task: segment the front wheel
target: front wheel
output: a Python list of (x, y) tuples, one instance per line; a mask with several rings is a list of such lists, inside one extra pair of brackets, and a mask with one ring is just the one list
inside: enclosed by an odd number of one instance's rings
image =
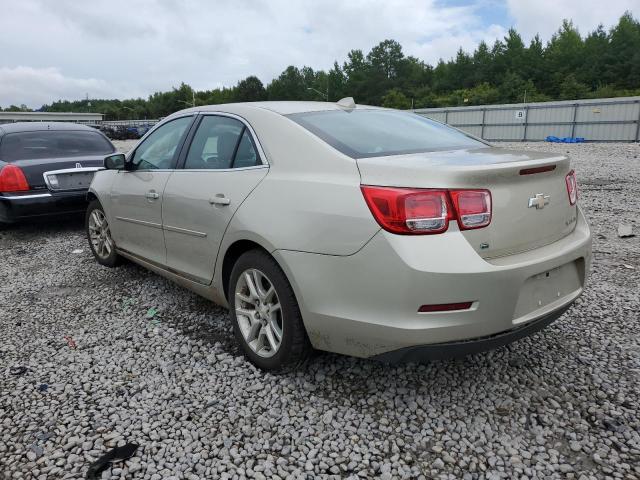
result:
[(97, 261), (102, 265), (109, 267), (114, 267), (121, 263), (122, 257), (116, 252), (115, 245), (112, 238), (110, 228), (104, 210), (98, 201), (94, 200), (89, 205), (86, 214), (85, 220), (87, 236), (91, 250)]
[(267, 370), (275, 370), (295, 365), (301, 362), (311, 350), (295, 295), (286, 277), (274, 259), (262, 251), (252, 250), (242, 255), (235, 264), (231, 274), (229, 289), (229, 303), (235, 338), (249, 360), (258, 367)]

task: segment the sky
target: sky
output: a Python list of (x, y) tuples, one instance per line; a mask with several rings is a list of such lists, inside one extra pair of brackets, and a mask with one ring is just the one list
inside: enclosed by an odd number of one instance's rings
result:
[(401, 43), (404, 52), (434, 64), (441, 58), (448, 59), (461, 47), (471, 52), (482, 39), (491, 44), (514, 26), (527, 41), (538, 32), (546, 42), (565, 19), (570, 17), (583, 35), (595, 29), (599, 23), (610, 28), (626, 10), (640, 17), (640, 0), (256, 0), (55, 0), (0, 0), (0, 106), (25, 104), (33, 109), (60, 99), (146, 97), (156, 91), (165, 91), (184, 82), (199, 90), (230, 86), (250, 75), (256, 75), (266, 84), (290, 65), (329, 69), (336, 59), (341, 65), (351, 49), (361, 49), (366, 53), (381, 40), (394, 39)]

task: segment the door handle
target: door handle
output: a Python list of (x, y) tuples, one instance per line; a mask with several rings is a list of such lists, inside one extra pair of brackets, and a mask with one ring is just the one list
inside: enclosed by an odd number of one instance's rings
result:
[(159, 194), (156, 192), (152, 190), (150, 190), (145, 194), (146, 198), (151, 199), (157, 199), (159, 198)]
[(209, 199), (209, 203), (213, 205), (227, 206), (231, 203), (230, 199), (225, 197), (223, 194), (217, 194), (216, 196)]

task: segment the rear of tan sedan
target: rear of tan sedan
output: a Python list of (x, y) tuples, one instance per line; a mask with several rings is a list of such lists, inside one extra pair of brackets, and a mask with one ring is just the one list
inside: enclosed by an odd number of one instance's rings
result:
[(374, 357), (387, 361), (415, 361), (464, 355), (500, 346), (535, 332), (559, 317), (582, 293), (591, 261), (591, 238), (589, 228), (577, 204), (575, 176), (566, 157), (514, 151), (481, 147), (357, 159), (364, 202), (382, 228), (352, 256), (322, 255), (290, 251), (275, 252), (296, 290), (309, 338), (316, 348), (362, 357)]

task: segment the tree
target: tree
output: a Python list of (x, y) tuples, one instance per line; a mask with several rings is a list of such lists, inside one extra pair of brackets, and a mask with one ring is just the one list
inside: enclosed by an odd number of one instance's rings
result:
[(605, 56), (603, 76), (604, 81), (615, 85), (622, 88), (638, 88), (640, 76), (640, 22), (634, 19), (630, 12), (626, 12), (620, 19), (618, 23), (611, 31), (609, 36), (610, 40), (609, 47)]
[(267, 87), (267, 95), (269, 100), (302, 100), (306, 98), (307, 94), (304, 77), (299, 69), (293, 66), (289, 66), (280, 76), (272, 81)]
[(583, 83), (579, 82), (574, 74), (569, 74), (560, 85), (559, 99), (568, 100), (587, 98), (589, 92), (589, 88)]
[(550, 41), (545, 52), (545, 61), (547, 70), (553, 73), (543, 85), (544, 90), (554, 96), (558, 95), (560, 85), (568, 74), (576, 72), (583, 63), (583, 56), (584, 46), (583, 41), (578, 31), (573, 25), (572, 21), (564, 20), (562, 26)]
[(235, 101), (240, 102), (252, 102), (266, 100), (267, 96), (267, 92), (262, 83), (256, 76), (249, 76), (243, 80), (239, 81), (234, 90), (233, 96)]
[[(566, 19), (545, 46), (537, 34), (526, 47), (520, 35), (513, 27), (490, 47), (483, 40), (471, 54), (459, 48), (453, 58), (439, 60), (435, 67), (413, 56), (405, 56), (398, 41), (388, 39), (376, 44), (367, 54), (362, 50), (350, 50), (341, 66), (336, 60), (328, 71), (304, 67), (289, 66), (265, 87), (257, 77), (251, 76), (239, 81), (235, 86), (198, 91), (183, 83), (169, 91), (152, 93), (147, 99), (83, 99), (75, 101), (60, 100), (42, 107), (43, 111), (103, 112), (106, 119), (145, 118), (159, 118), (191, 105), (195, 98), (195, 105), (218, 104), (241, 101), (278, 100), (324, 100), (328, 89), (329, 101), (352, 95), (358, 103), (408, 108), (413, 104), (417, 108), (457, 105), (475, 105), (524, 101), (525, 90), (527, 101), (543, 101), (557, 99), (596, 98), (640, 94), (640, 23), (627, 11), (609, 31), (600, 26), (583, 38), (571, 22)], [(8, 109), (17, 110), (28, 107), (12, 105)]]
[(385, 94), (382, 99), (382, 105), (383, 107), (399, 109), (407, 109), (411, 108), (411, 102), (402, 92), (397, 89), (392, 89)]

